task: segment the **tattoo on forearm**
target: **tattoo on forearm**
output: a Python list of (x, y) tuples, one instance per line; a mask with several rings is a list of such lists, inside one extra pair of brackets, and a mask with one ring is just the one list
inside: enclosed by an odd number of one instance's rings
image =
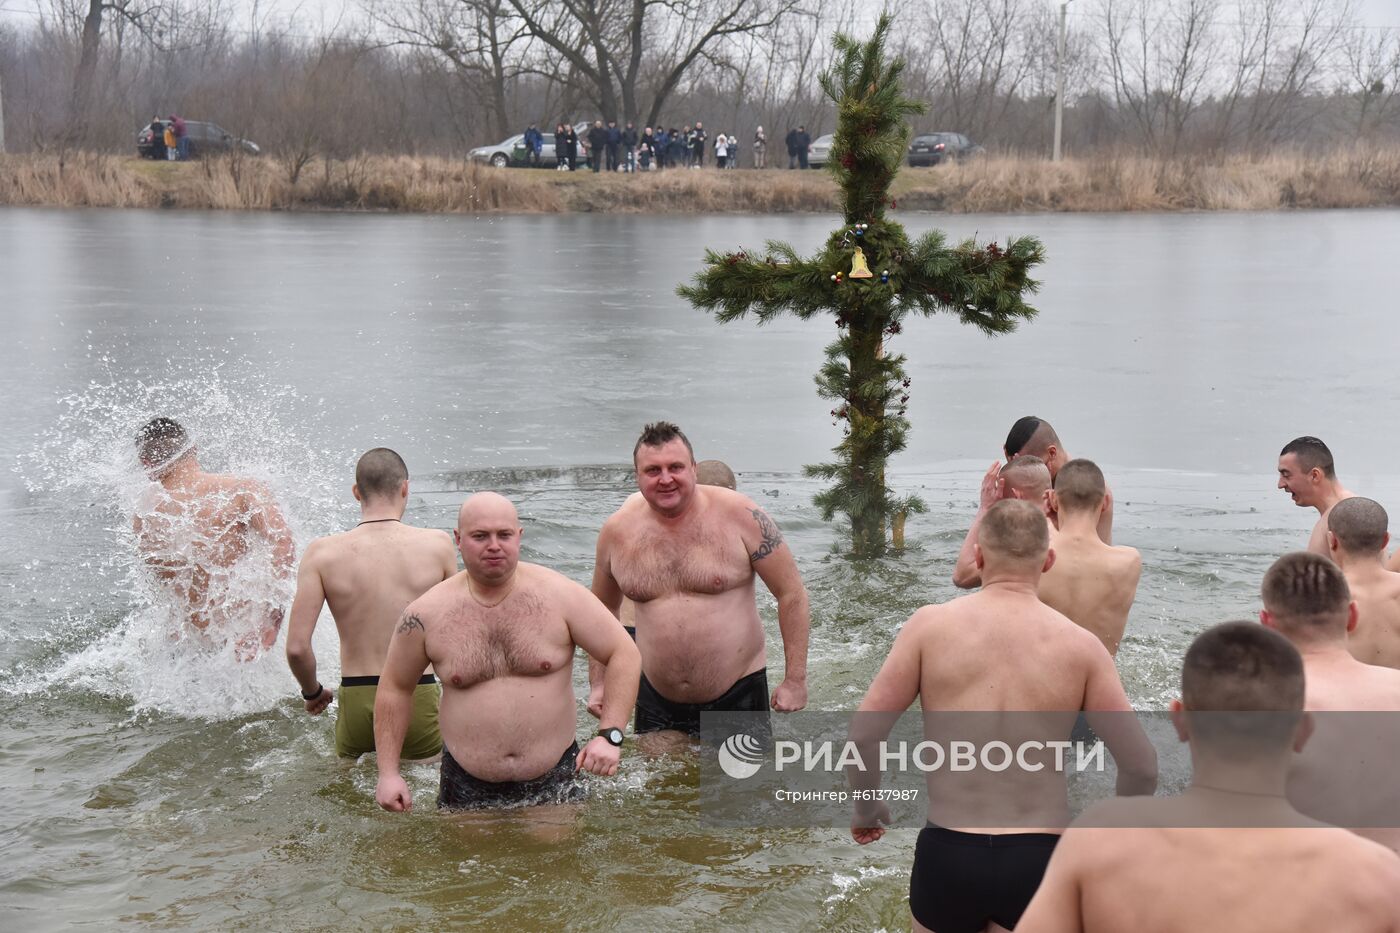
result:
[(753, 509), (752, 514), (762, 533), (762, 540), (759, 548), (750, 555), (751, 562), (756, 562), (766, 557), (775, 551), (783, 542), (782, 536), (776, 525), (762, 509)]
[(406, 634), (415, 629), (423, 631), (425, 627), (417, 615), (405, 614), (397, 629), (397, 633), (402, 635)]

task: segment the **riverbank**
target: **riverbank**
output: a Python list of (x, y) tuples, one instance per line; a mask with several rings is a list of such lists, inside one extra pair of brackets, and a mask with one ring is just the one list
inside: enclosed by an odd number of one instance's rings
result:
[[(423, 213), (779, 213), (832, 211), (836, 202), (836, 185), (825, 171), (679, 170), (631, 176), (542, 170), (502, 169), (436, 157), (374, 156), (313, 162), (292, 184), (283, 163), (271, 158), (231, 157), (176, 164), (94, 153), (69, 153), (63, 160), (48, 154), (0, 155), (0, 205), (261, 210), (360, 210)], [(899, 208), (956, 212), (1092, 212), (1382, 207), (1400, 205), (1400, 149), (1359, 147), (1326, 154), (1282, 154), (1256, 159), (1233, 157), (1212, 162), (1188, 159), (1168, 160), (1131, 156), (1070, 159), (1058, 164), (1032, 158), (993, 156), (963, 164), (902, 170), (892, 190)]]

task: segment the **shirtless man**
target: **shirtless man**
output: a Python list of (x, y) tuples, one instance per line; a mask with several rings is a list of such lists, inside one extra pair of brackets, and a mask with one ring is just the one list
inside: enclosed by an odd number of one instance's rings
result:
[[(864, 761), (879, 761), (878, 743), (885, 739), (892, 721), (877, 713), (900, 714), (918, 698), (928, 733), (931, 714), (942, 712), (1015, 712), (1001, 719), (995, 738), (1019, 749), (1024, 741), (1067, 738), (1080, 710), (1086, 711), (1118, 765), (1118, 794), (1152, 794), (1156, 785), (1156, 753), (1132, 712), (1110, 655), (1096, 637), (1040, 601), (1036, 591), (1041, 574), (1054, 563), (1044, 514), (1030, 502), (1002, 501), (990, 508), (981, 524), (975, 559), (984, 581), (981, 592), (918, 610), (903, 627), (861, 705), (851, 732)], [(920, 832), (909, 886), (914, 930), (967, 933), (1014, 928), (1037, 885), (1070, 814), (1065, 773), (1050, 765), (1038, 770), (1014, 768), (1001, 772), (929, 773), (927, 827)], [(881, 839), (891, 814), (884, 803), (857, 803), (852, 822), (852, 837), (862, 845)], [(856, 790), (875, 789), (881, 780), (877, 768), (849, 774)]]
[[(1053, 482), (1060, 469), (1071, 459), (1064, 449), (1055, 431), (1048, 422), (1035, 416), (1026, 416), (1017, 420), (1008, 433), (1003, 450), (1008, 463), (1019, 456), (1029, 455), (1041, 458), (1047, 465)], [(1112, 545), (1112, 529), (1114, 502), (1112, 490), (1106, 485), (1106, 506), (1099, 519), (1097, 529), (1102, 542)], [(1049, 518), (1058, 526), (1058, 518), (1052, 513)]]
[(238, 660), (251, 660), (274, 643), (283, 619), (283, 605), (271, 586), (267, 593), (251, 596), (237, 589), (251, 578), (232, 579), (236, 566), (259, 545), (266, 548), (270, 584), (287, 580), (296, 557), (293, 538), (268, 487), (249, 478), (207, 473), (200, 467), (196, 448), (183, 427), (170, 418), (154, 418), (138, 431), (135, 441), (140, 464), (154, 482), (143, 496), (132, 524), (140, 556), (158, 580), (178, 600), (190, 628), (212, 644), (232, 642)]
[[(398, 454), (386, 448), (376, 448), (365, 453), (357, 463), (352, 494), (360, 504), (362, 520), (351, 530), (312, 541), (299, 564), (296, 593), (290, 613), (286, 651), (289, 665), (300, 685), (307, 712), (318, 716), (336, 696), (318, 680), (312, 637), (323, 605), (328, 603), (340, 638), (341, 688), (335, 731), (336, 755), (353, 759), (374, 750), (373, 710), (379, 677), (395, 626), (407, 604), (457, 572), (456, 553), (447, 533), (402, 524), (409, 493), (408, 469)], [(413, 712), (402, 754), (409, 759), (428, 759), (442, 751), (437, 719), (440, 690), (432, 674), (424, 675), (413, 695)]]
[(1263, 930), (1273, 933), (1315, 933), (1322, 930), (1356, 933), (1400, 932), (1400, 860), (1377, 844), (1302, 816), (1283, 795), (1291, 757), (1308, 739), (1310, 720), (1303, 714), (1304, 672), (1297, 652), (1282, 638), (1258, 625), (1233, 621), (1206, 631), (1188, 649), (1182, 674), (1182, 698), (1171, 703), (1177, 736), (1189, 743), (1194, 775), (1188, 789), (1177, 797), (1118, 799), (1091, 806), (1064, 834), (1038, 892), (1016, 928), (1017, 933), (1118, 933), (1125, 930), (1150, 930), (1156, 933)]
[[(389, 645), (373, 713), (379, 777), (375, 798), (384, 809), (401, 812), (412, 807), (411, 793), (399, 772), (400, 754), (411, 711), (413, 691), (429, 662), (443, 681), (440, 726), (444, 743), (438, 806), (454, 810), (564, 801), (579, 796), (576, 771), (612, 776), (617, 771), (627, 714), (634, 700), (641, 667), (637, 649), (620, 624), (585, 588), (542, 566), (518, 561), (522, 531), (514, 505), (500, 495), (483, 491), (464, 501), (454, 535), (466, 569), (431, 589), (406, 607)], [(576, 704), (571, 677), (575, 645), (607, 665), (602, 727), (580, 752), (576, 739)]]
[(1285, 636), (1300, 652), (1306, 676), (1306, 710), (1328, 714), (1319, 718), (1314, 739), (1295, 767), (1290, 792), (1300, 809), (1336, 824), (1357, 827), (1360, 833), (1400, 851), (1400, 786), (1393, 781), (1397, 763), (1391, 760), (1400, 749), (1394, 716), (1354, 716), (1349, 713), (1400, 713), (1400, 671), (1357, 661), (1348, 650), (1348, 634), (1357, 628), (1359, 613), (1342, 570), (1328, 559), (1309, 552), (1294, 552), (1276, 560), (1263, 578), (1261, 623)]
[(1400, 574), (1384, 567), (1382, 562), (1389, 539), (1387, 512), (1378, 503), (1363, 497), (1352, 497), (1335, 504), (1328, 517), (1327, 545), (1331, 559), (1342, 569), (1358, 609), (1357, 626), (1347, 637), (1347, 646), (1354, 657), (1365, 663), (1400, 669)]
[(1336, 478), (1333, 457), (1327, 446), (1316, 437), (1302, 436), (1288, 443), (1281, 451), (1278, 463), (1278, 488), (1288, 491), (1296, 506), (1316, 508), (1320, 515), (1311, 534), (1307, 550), (1323, 556), (1328, 556), (1326, 537), (1328, 513), (1336, 503), (1353, 495)]
[(979, 537), (980, 524), (987, 511), (1000, 500), (1013, 499), (1028, 501), (1045, 511), (1049, 504), (1048, 495), (1052, 486), (1052, 477), (1047, 464), (1037, 456), (1020, 455), (1005, 465), (994, 463), (985, 476), (981, 487), (979, 509), (960, 548), (953, 574), (953, 584), (959, 588), (972, 589), (981, 585), (981, 578), (974, 561), (974, 550)]
[(1136, 548), (1105, 545), (1097, 534), (1097, 524), (1106, 505), (1106, 485), (1101, 471), (1091, 461), (1080, 459), (1067, 462), (1057, 474), (1050, 500), (1051, 508), (1059, 517), (1059, 529), (1050, 537), (1056, 560), (1040, 581), (1040, 599), (1097, 636), (1112, 655), (1116, 656), (1134, 599), (1143, 566)]
[[(643, 661), (634, 728), (638, 734), (668, 729), (698, 736), (702, 711), (790, 711), (802, 709), (807, 701), (806, 671), (809, 628), (809, 603), (794, 557), (772, 519), (746, 496), (720, 487), (698, 485), (691, 443), (674, 423), (647, 424), (633, 451), (639, 489), (605, 523), (598, 537), (592, 591), (615, 614), (624, 596), (636, 603), (637, 643)], [(769, 697), (764, 633), (755, 602), (755, 576), (760, 577), (776, 598), (785, 659), (784, 679)], [(611, 686), (604, 685), (601, 703), (609, 703)]]

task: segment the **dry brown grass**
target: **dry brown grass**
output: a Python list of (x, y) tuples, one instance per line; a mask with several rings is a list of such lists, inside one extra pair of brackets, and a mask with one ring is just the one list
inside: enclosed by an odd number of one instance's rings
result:
[[(0, 204), (258, 210), (367, 210), (464, 213), (597, 212), (673, 213), (762, 213), (832, 211), (836, 204), (836, 187), (826, 172), (674, 170), (637, 176), (501, 169), (439, 158), (372, 156), (314, 163), (293, 186), (276, 160), (239, 157), (175, 164), (91, 153), (69, 153), (62, 158), (52, 155), (0, 156)], [(1257, 159), (1234, 157), (1212, 162), (1184, 159), (1171, 161), (1132, 156), (1074, 159), (1055, 165), (1041, 159), (996, 156), (956, 165), (902, 171), (893, 190), (900, 207), (958, 212), (1252, 210), (1400, 205), (1400, 149), (1359, 148), (1318, 155), (1280, 154)]]

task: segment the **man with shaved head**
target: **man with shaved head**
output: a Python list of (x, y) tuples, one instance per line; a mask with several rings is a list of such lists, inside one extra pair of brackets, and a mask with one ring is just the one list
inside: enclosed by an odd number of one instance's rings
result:
[[(1004, 444), (1003, 451), (1008, 463), (1020, 457), (1029, 455), (1040, 458), (1048, 467), (1052, 480), (1057, 477), (1060, 469), (1071, 460), (1050, 422), (1035, 416), (1024, 416), (1015, 422), (1009, 432)], [(1111, 488), (1105, 486), (1106, 504), (1097, 524), (1098, 535), (1105, 544), (1112, 544), (1113, 496)], [(1058, 525), (1058, 517), (1052, 513), (1050, 517)]]
[[(289, 665), (300, 685), (307, 712), (318, 716), (336, 697), (318, 678), (312, 639), (323, 605), (328, 604), (340, 641), (340, 690), (335, 732), (336, 755), (352, 759), (375, 750), (373, 714), (379, 680), (394, 628), (405, 606), (458, 571), (452, 540), (445, 532), (414, 527), (402, 522), (409, 496), (409, 475), (404, 461), (395, 451), (380, 447), (364, 453), (358, 461), (351, 493), (360, 506), (361, 519), (354, 528), (313, 541), (301, 559), (290, 617), (286, 651)], [(437, 718), (440, 690), (432, 674), (423, 674), (413, 694), (413, 711), (404, 742), (403, 756), (412, 759), (432, 758), (442, 750)]]
[(974, 560), (974, 550), (979, 537), (981, 523), (988, 510), (999, 501), (1013, 499), (1031, 502), (1044, 512), (1048, 506), (1047, 497), (1052, 485), (1052, 477), (1046, 462), (1036, 456), (1022, 454), (1004, 465), (994, 465), (995, 476), (990, 469), (982, 485), (979, 510), (972, 523), (962, 545), (954, 568), (953, 583), (960, 588), (970, 589), (981, 585), (981, 578)]
[[(586, 588), (543, 566), (518, 561), (522, 530), (514, 505), (498, 494), (482, 491), (463, 502), (454, 534), (466, 570), (432, 588), (405, 609), (390, 644), (374, 712), (379, 776), (376, 799), (387, 810), (410, 809), (413, 797), (399, 772), (400, 750), (410, 715), (412, 690), (430, 662), (444, 685), (440, 721), (444, 745), (438, 806), (454, 810), (564, 802), (578, 798), (583, 788), (574, 779), (578, 771), (610, 776), (617, 772), (627, 715), (635, 698), (640, 668), (639, 653), (621, 625)], [(580, 751), (576, 739), (576, 701), (571, 684), (575, 646), (607, 666), (600, 730)]]
[[(1400, 813), (1400, 785), (1395, 784), (1393, 758), (1399, 739), (1390, 728), (1391, 741), (1375, 741), (1373, 729), (1398, 717), (1349, 716), (1345, 713), (1400, 713), (1400, 671), (1357, 661), (1348, 650), (1348, 634), (1356, 629), (1359, 613), (1342, 570), (1330, 560), (1310, 552), (1293, 552), (1278, 559), (1265, 574), (1262, 589), (1264, 607), (1259, 621), (1285, 636), (1300, 651), (1306, 675), (1306, 710), (1330, 714), (1318, 725), (1316, 741), (1297, 766), (1290, 791), (1307, 813), (1314, 807), (1344, 805), (1363, 816), (1350, 820), (1328, 820), (1355, 826), (1366, 825), (1366, 815)], [(1400, 851), (1400, 828), (1387, 827), (1357, 830)], [(1354, 767), (1367, 747), (1379, 750), (1368, 770)]]
[[(990, 507), (979, 527), (974, 558), (983, 583), (980, 592), (919, 609), (902, 628), (861, 705), (851, 733), (865, 761), (880, 760), (876, 748), (887, 736), (892, 720), (876, 713), (902, 714), (917, 699), (926, 715), (943, 711), (1015, 713), (997, 718), (994, 739), (1013, 748), (1068, 737), (1080, 711), (1118, 715), (1089, 717), (1117, 763), (1119, 794), (1152, 794), (1156, 784), (1156, 753), (1131, 713), (1131, 707), (1111, 658), (1099, 639), (1038, 599), (1038, 579), (1054, 563), (1045, 516), (1033, 502), (1002, 500)], [(909, 900), (914, 929), (951, 933), (979, 933), (991, 929), (1012, 929), (1034, 893), (1061, 832), (1070, 819), (1066, 773), (1045, 765), (963, 775), (928, 773), (928, 825), (920, 832), (911, 876)], [(864, 845), (880, 839), (891, 815), (884, 803), (857, 803), (852, 822), (852, 838)], [(873, 769), (866, 773), (848, 772), (857, 792), (877, 789), (881, 776)]]
[(1358, 609), (1357, 625), (1347, 638), (1348, 649), (1359, 661), (1400, 669), (1400, 574), (1386, 568), (1383, 561), (1389, 540), (1387, 512), (1379, 503), (1367, 498), (1356, 496), (1339, 501), (1328, 514), (1327, 546), (1332, 560), (1342, 569)]
[[(624, 596), (635, 603), (637, 645), (642, 655), (642, 678), (637, 695), (636, 732), (676, 732), (698, 737), (702, 712), (756, 712), (800, 710), (807, 702), (806, 667), (810, 620), (808, 598), (794, 557), (774, 521), (748, 497), (725, 488), (699, 484), (692, 445), (677, 425), (664, 421), (646, 425), (633, 448), (638, 490), (605, 522), (598, 537), (592, 590), (611, 611), (618, 613)], [(765, 635), (756, 604), (756, 580), (761, 579), (775, 597), (785, 659), (782, 681), (769, 693)], [(611, 680), (602, 685), (601, 703), (610, 703)], [(591, 704), (600, 701), (595, 683)]]
[(1091, 461), (1080, 459), (1067, 462), (1059, 471), (1051, 494), (1050, 507), (1059, 517), (1059, 527), (1050, 538), (1056, 557), (1054, 564), (1040, 580), (1040, 599), (1094, 634), (1115, 657), (1135, 598), (1142, 567), (1141, 557), (1135, 548), (1105, 545), (1097, 533), (1098, 522), (1107, 505), (1106, 486), (1101, 470)]
[(1326, 538), (1328, 514), (1337, 503), (1354, 495), (1337, 480), (1332, 453), (1325, 443), (1316, 437), (1304, 436), (1290, 441), (1281, 451), (1278, 462), (1278, 488), (1287, 491), (1297, 506), (1315, 508), (1319, 514), (1307, 546), (1308, 551), (1324, 556), (1330, 556)]
[(1016, 927), (1017, 933), (1106, 933), (1142, 929), (1163, 933), (1260, 930), (1281, 933), (1345, 930), (1351, 933), (1396, 933), (1400, 928), (1400, 859), (1380, 845), (1306, 817), (1291, 805), (1284, 792), (1295, 753), (1309, 743), (1312, 719), (1304, 714), (1304, 667), (1297, 651), (1281, 636), (1249, 622), (1230, 622), (1198, 635), (1186, 654), (1181, 677), (1181, 698), (1170, 705), (1176, 734), (1191, 747), (1192, 782), (1182, 794), (1165, 798), (1121, 798), (1090, 806), (1064, 834), (1037, 893)]

